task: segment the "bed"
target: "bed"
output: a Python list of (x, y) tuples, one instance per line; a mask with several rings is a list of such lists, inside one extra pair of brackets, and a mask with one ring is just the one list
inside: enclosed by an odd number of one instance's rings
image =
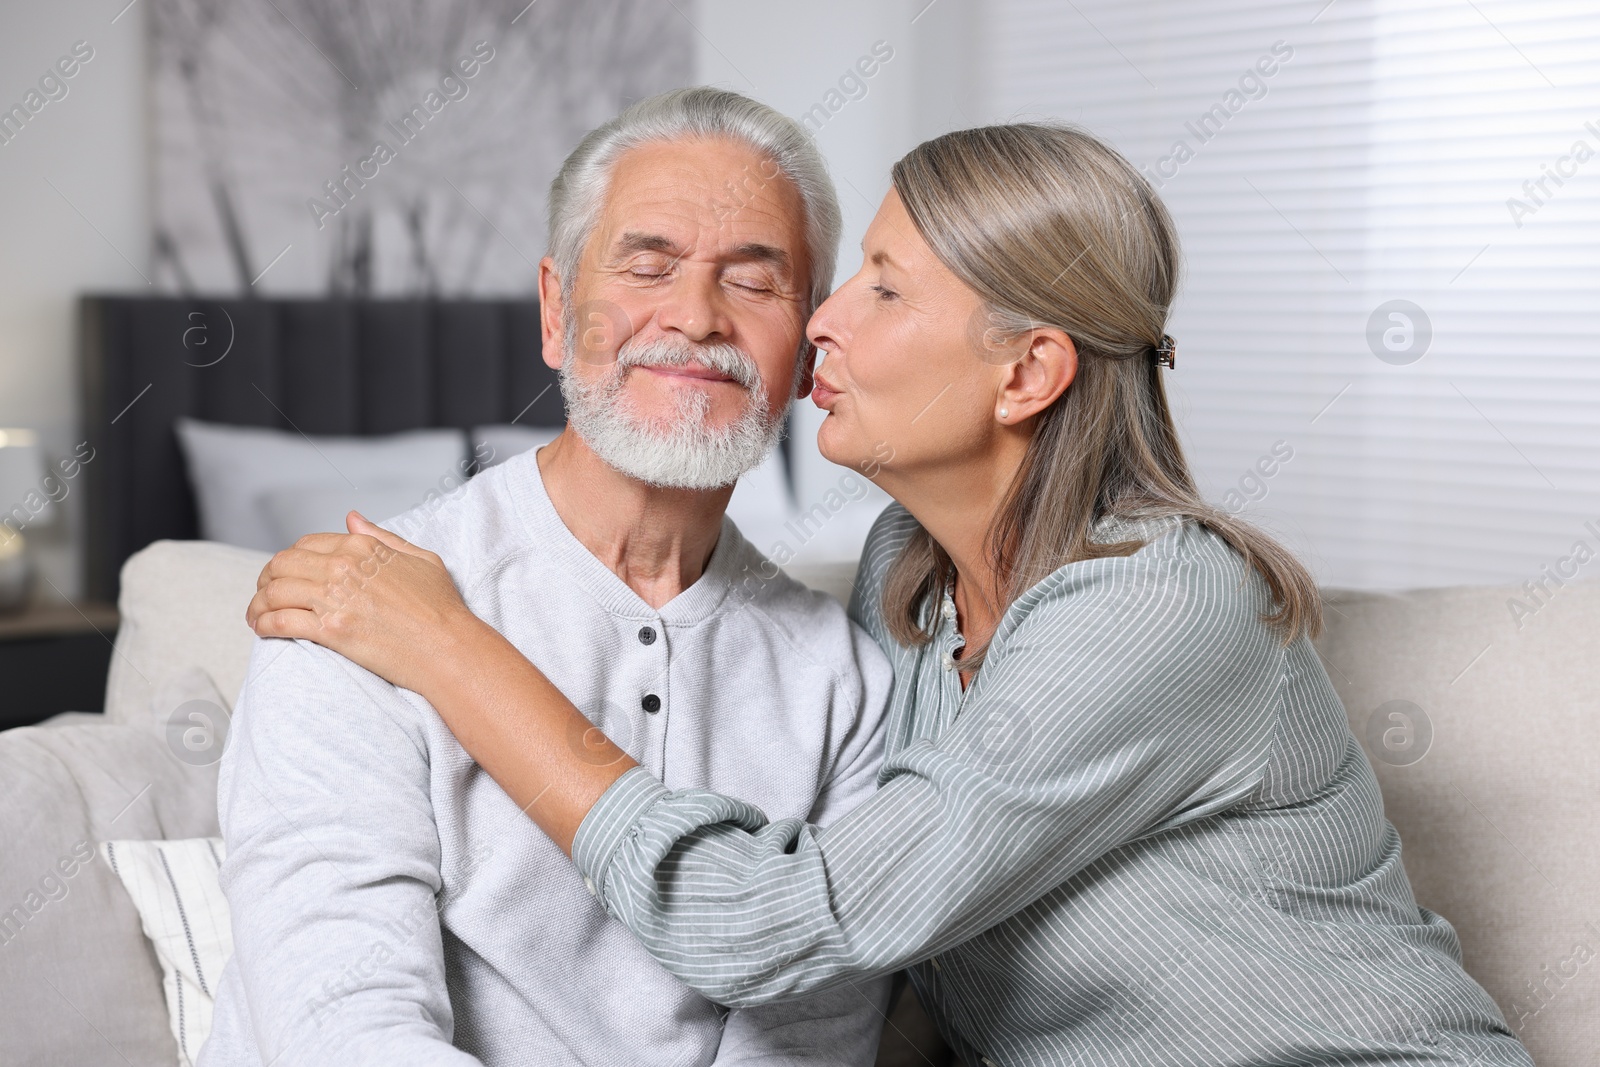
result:
[(565, 422), (555, 375), (541, 360), (538, 303), (530, 301), (442, 300), (210, 299), (89, 296), (81, 304), (82, 437), (96, 450), (82, 472), (86, 502), (86, 592), (92, 600), (115, 600), (120, 566), (134, 552), (156, 540), (200, 537), (199, 512), (173, 425), (182, 417), (229, 425), (278, 429), (310, 435), (383, 435), (430, 427), (461, 429), (496, 423), (557, 429)]

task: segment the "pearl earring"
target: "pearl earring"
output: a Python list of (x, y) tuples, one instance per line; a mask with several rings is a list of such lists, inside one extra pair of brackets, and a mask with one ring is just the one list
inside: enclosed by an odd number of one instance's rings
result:
[(1003, 419), (1008, 417), (1009, 413), (1007, 408), (1003, 407), (998, 410), (999, 417)]

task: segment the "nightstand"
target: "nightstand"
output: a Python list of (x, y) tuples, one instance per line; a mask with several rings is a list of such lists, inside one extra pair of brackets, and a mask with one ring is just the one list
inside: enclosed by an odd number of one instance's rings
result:
[(76, 604), (35, 603), (19, 613), (0, 615), (0, 682), (4, 695), (0, 702), (0, 729), (37, 723), (62, 711), (101, 711), (112, 649), (119, 619), (114, 604), (87, 601)]

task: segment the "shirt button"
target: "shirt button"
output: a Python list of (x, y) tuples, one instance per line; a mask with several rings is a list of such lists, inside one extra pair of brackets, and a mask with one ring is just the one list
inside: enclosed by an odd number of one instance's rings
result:
[(942, 968), (940, 963), (937, 958), (930, 958), (929, 962), (932, 969), (937, 973), (942, 973)]
[(956, 618), (957, 612), (956, 607), (952, 601), (946, 600), (941, 608), (943, 617), (948, 620), (952, 620)]
[(995, 1061), (986, 1056), (980, 1057), (980, 1064), (984, 1067), (998, 1067)]
[(599, 897), (594, 883), (591, 877), (587, 875), (583, 877), (583, 883), (592, 896)]
[(657, 635), (655, 630), (651, 626), (645, 625), (638, 632), (638, 639), (644, 645), (648, 646), (655, 642)]
[(661, 706), (661, 700), (659, 696), (655, 694), (646, 694), (641, 701), (641, 705), (644, 711), (648, 713), (654, 713), (658, 712)]
[(942, 660), (943, 668), (947, 671), (953, 670), (956, 665), (955, 657), (948, 651), (942, 654)]

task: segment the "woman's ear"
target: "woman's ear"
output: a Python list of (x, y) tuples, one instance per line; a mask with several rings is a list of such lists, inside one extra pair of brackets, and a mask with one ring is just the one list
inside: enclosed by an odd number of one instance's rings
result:
[(1066, 390), (1075, 378), (1078, 366), (1076, 345), (1064, 331), (1053, 327), (1036, 327), (1016, 342), (1024, 347), (1019, 357), (1002, 368), (995, 416), (1005, 425), (1016, 425), (1053, 404)]
[(546, 256), (539, 262), (538, 277), (542, 342), (542, 359), (552, 369), (559, 369), (562, 363), (564, 343), (564, 331), (562, 325), (563, 306), (560, 280), (553, 258)]

